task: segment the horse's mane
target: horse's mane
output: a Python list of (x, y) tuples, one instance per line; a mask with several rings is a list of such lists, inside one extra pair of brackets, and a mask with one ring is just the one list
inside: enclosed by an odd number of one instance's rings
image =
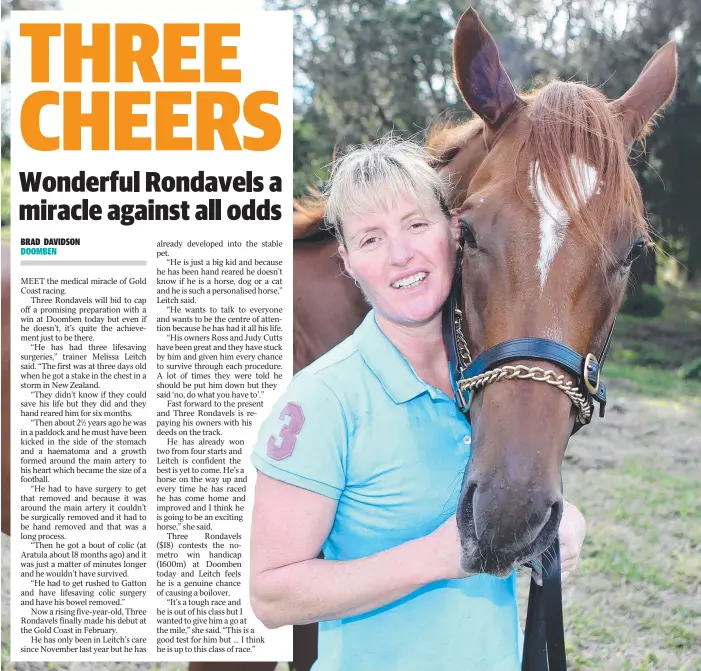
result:
[(436, 166), (448, 163), (453, 159), (458, 151), (467, 144), (467, 142), (483, 130), (484, 124), (481, 118), (474, 117), (468, 120), (442, 120), (434, 122), (427, 130), (426, 145), (434, 157)]
[[(544, 182), (548, 185), (552, 195), (558, 198), (567, 212), (572, 226), (584, 237), (596, 243), (604, 256), (610, 258), (610, 242), (606, 234), (613, 222), (629, 225), (631, 235), (641, 235), (649, 242), (649, 233), (643, 210), (639, 186), (628, 163), (629, 145), (616, 111), (600, 91), (579, 83), (554, 81), (524, 97), (528, 102), (529, 132), (523, 146), (518, 148), (517, 169), (522, 160), (537, 161)], [(569, 186), (581, 181), (571, 160), (572, 155), (579, 157), (596, 170), (597, 181), (595, 194), (597, 207), (586, 206), (582, 192)], [(532, 199), (522, 193), (517, 179), (517, 189), (522, 200), (532, 208)]]

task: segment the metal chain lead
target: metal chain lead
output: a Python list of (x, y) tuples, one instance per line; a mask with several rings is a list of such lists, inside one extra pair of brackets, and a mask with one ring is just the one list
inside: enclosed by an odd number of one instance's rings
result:
[(527, 379), (539, 382), (544, 382), (559, 389), (564, 392), (579, 411), (579, 419), (584, 424), (589, 422), (593, 413), (593, 401), (582, 394), (578, 389), (574, 387), (571, 381), (565, 381), (564, 375), (559, 375), (553, 371), (537, 367), (528, 367), (521, 365), (515, 366), (504, 366), (492, 369), (479, 375), (459, 381), (458, 386), (461, 392), (474, 392), (492, 383), (505, 379)]
[[(474, 392), (492, 383), (505, 379), (527, 379), (539, 382), (544, 382), (561, 390), (568, 396), (579, 412), (579, 419), (582, 424), (587, 424), (591, 419), (593, 412), (593, 401), (578, 390), (571, 381), (565, 381), (564, 375), (559, 375), (555, 372), (538, 367), (528, 367), (521, 365), (515, 366), (504, 366), (492, 369), (480, 375), (458, 381), (458, 387), (461, 392)], [(462, 312), (456, 308), (454, 320), (460, 372), (466, 369), (472, 361), (468, 346), (462, 332)]]
[(462, 311), (456, 308), (455, 313), (454, 321), (457, 347), (459, 359), (459, 368), (461, 373), (472, 361), (469, 349), (462, 332), (461, 326), (462, 322)]

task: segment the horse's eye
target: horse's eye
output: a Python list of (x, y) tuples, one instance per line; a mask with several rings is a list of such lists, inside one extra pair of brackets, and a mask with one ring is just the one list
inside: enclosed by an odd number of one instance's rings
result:
[(631, 265), (641, 254), (645, 248), (645, 240), (641, 237), (636, 240), (630, 251), (626, 260), (626, 265)]
[(429, 159), (429, 163), (435, 170), (450, 163), (455, 157), (459, 151), (459, 147), (454, 147), (448, 149), (444, 151), (440, 154)]
[(460, 225), (461, 238), (463, 243), (470, 247), (475, 248), (477, 247), (476, 235), (474, 229), (467, 219), (462, 216), (459, 221)]

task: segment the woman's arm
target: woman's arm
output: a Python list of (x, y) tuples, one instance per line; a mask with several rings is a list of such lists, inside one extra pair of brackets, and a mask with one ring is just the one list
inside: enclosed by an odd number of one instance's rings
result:
[(454, 516), (430, 535), (361, 559), (346, 561), (334, 561), (316, 558), (331, 529), (335, 515), (337, 502), (331, 498), (279, 481), (258, 473), (253, 514), (251, 549), (251, 602), (256, 615), (269, 629), (290, 624), (300, 624), (351, 616), (370, 611), (400, 598), (426, 584), (440, 579), (466, 577), (459, 569), (460, 543)]

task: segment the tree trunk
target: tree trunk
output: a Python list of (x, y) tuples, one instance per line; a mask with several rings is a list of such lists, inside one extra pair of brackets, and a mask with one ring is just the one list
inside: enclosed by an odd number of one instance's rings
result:
[(701, 274), (701, 230), (695, 234), (690, 236), (689, 249), (686, 266), (687, 268), (687, 280), (692, 281), (698, 279)]

